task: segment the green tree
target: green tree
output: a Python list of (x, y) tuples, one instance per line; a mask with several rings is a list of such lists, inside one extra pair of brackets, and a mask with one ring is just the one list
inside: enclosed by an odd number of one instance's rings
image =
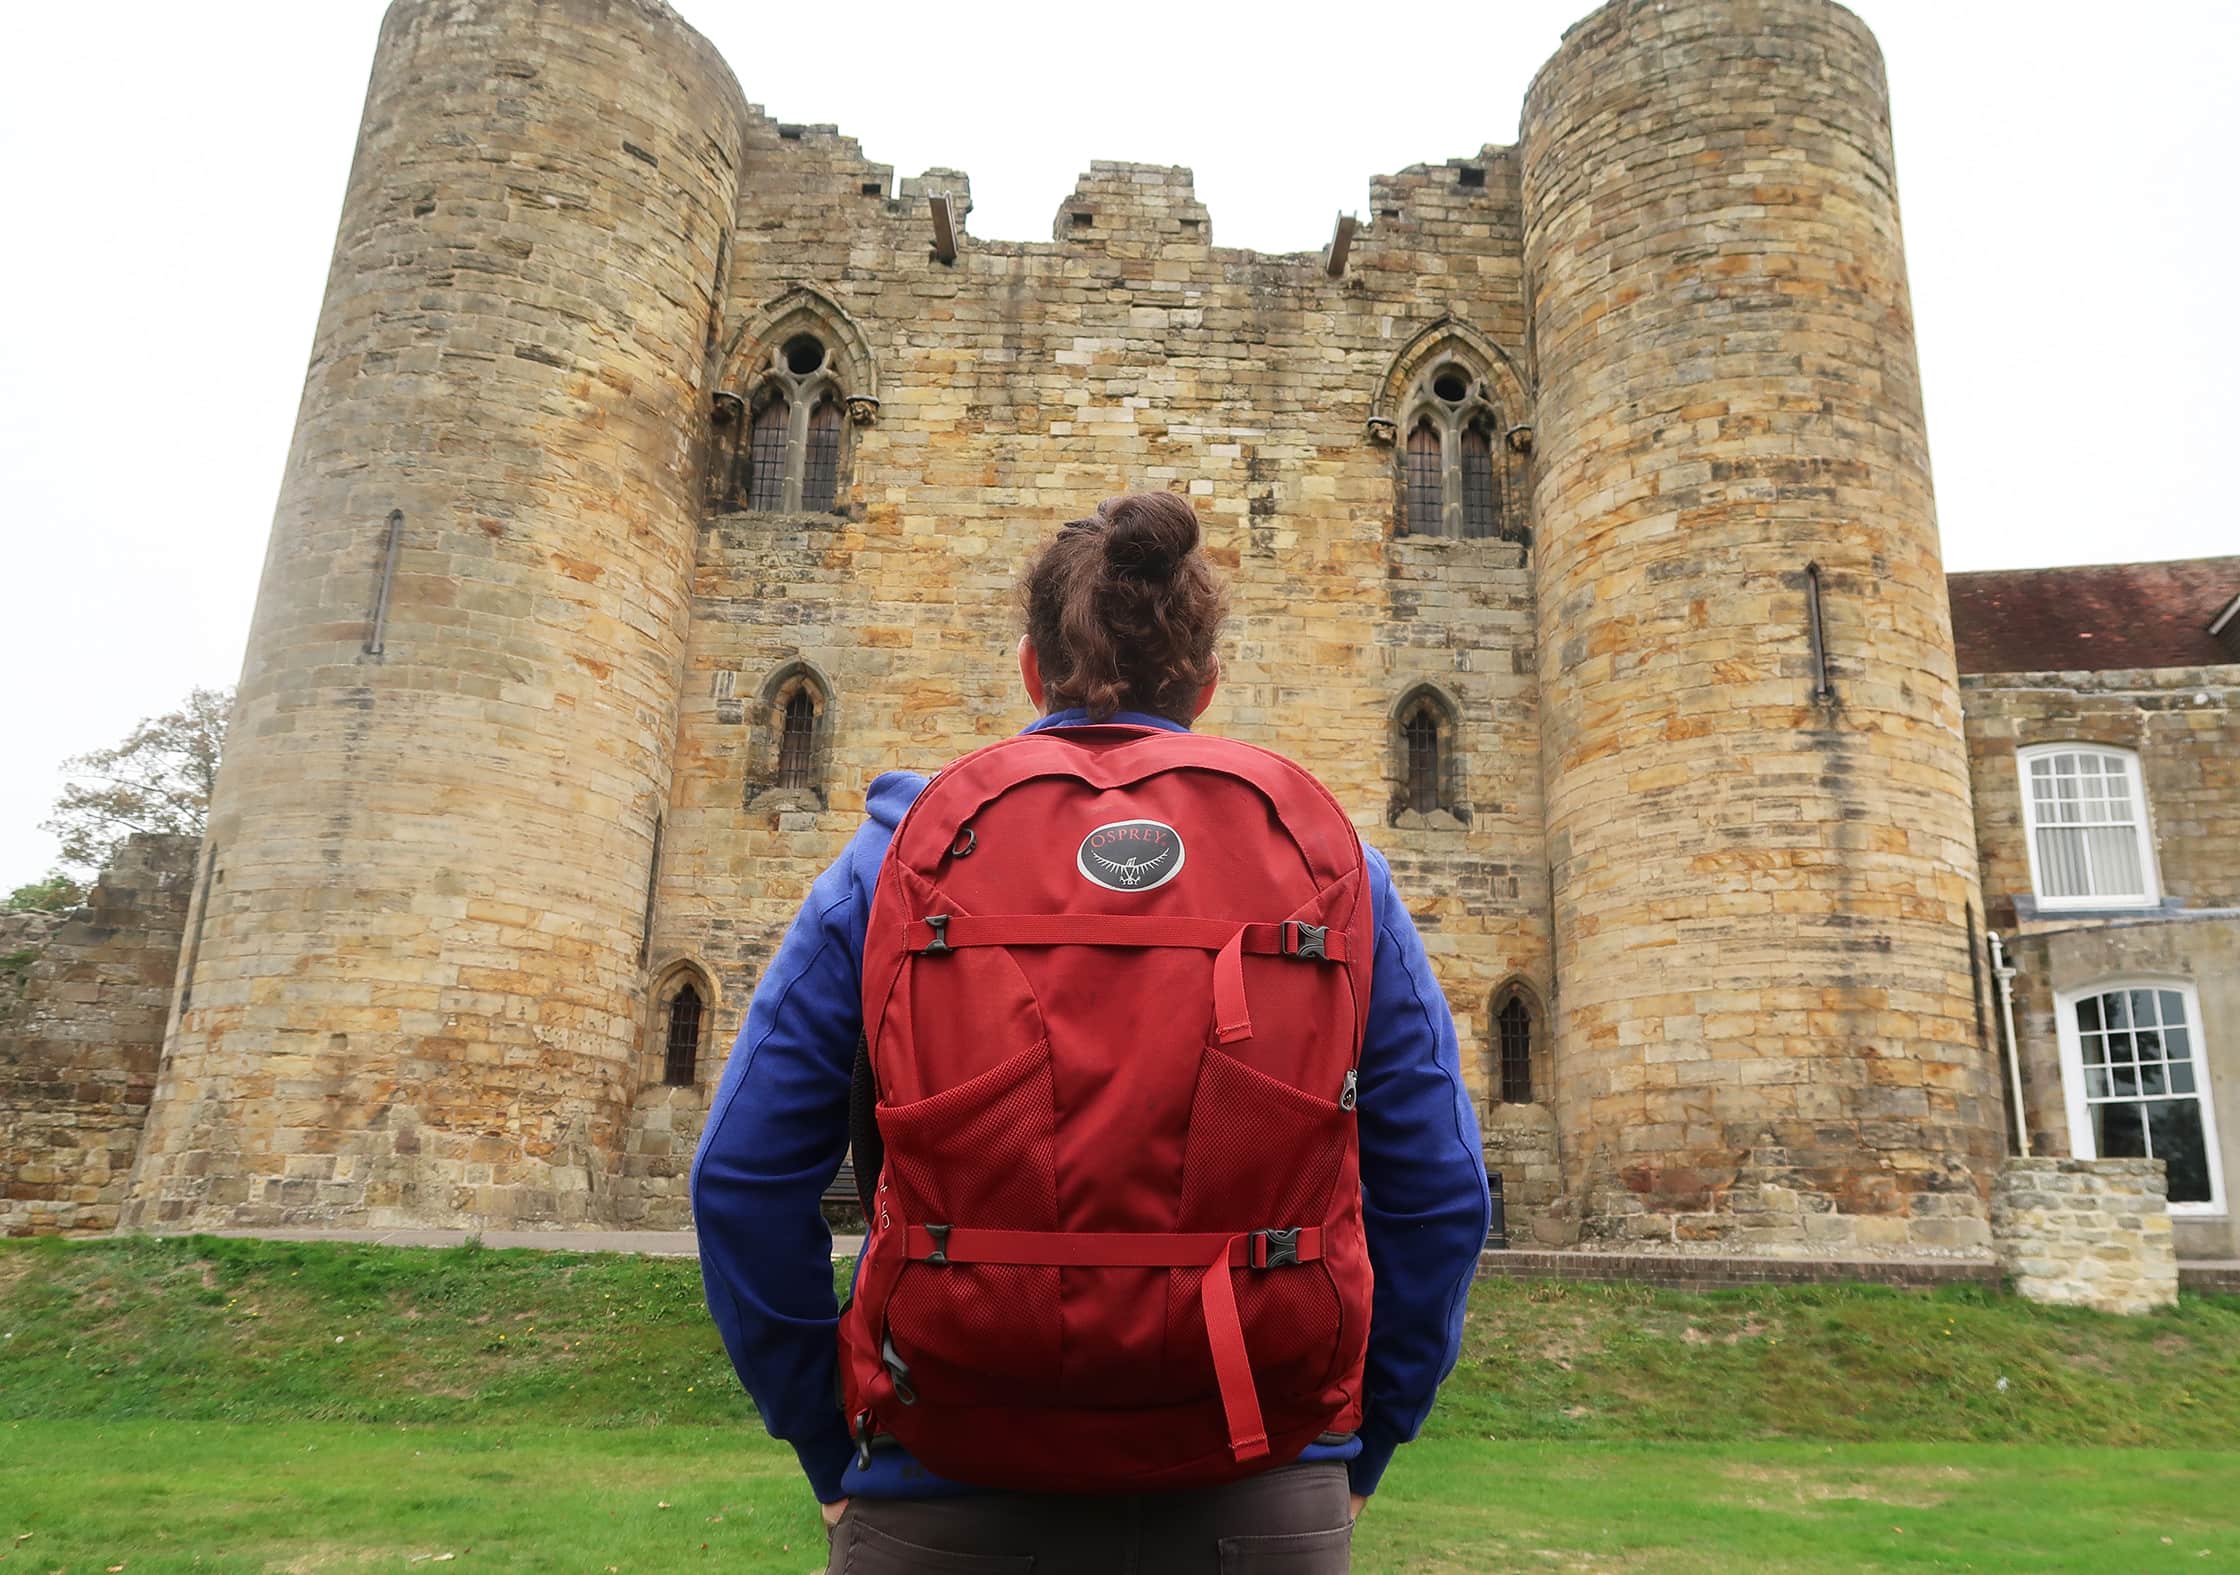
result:
[(64, 873), (56, 871), (43, 880), (17, 887), (0, 906), (5, 911), (35, 911), (58, 912), (68, 910), (80, 905), (86, 896), (86, 886)]
[(106, 866), (125, 838), (135, 832), (163, 832), (199, 837), (203, 832), (233, 696), (232, 690), (196, 687), (178, 709), (142, 720), (119, 745), (69, 758), (62, 768), (68, 780), (43, 828), (59, 836), (62, 865), (96, 873)]

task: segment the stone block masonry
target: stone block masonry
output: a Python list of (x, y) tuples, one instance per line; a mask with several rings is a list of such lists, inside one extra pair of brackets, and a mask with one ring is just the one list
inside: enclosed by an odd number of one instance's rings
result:
[(2161, 1161), (2141, 1159), (2010, 1158), (2000, 1171), (1994, 1191), (1991, 1222), (1999, 1256), (2017, 1293), (2032, 1300), (2122, 1314), (2138, 1314), (2174, 1304), (2178, 1294), (2178, 1269)]
[[(124, 1218), (135, 1225), (598, 1220), (631, 1109), (648, 879), (670, 777), (700, 497), (696, 463), (719, 262), (736, 208), (744, 101), (717, 53), (656, 0), (399, 0), (386, 15), (210, 818), (211, 868), (199, 958), (169, 1047)], [(404, 519), (380, 653), (368, 648), (393, 509)]]
[(190, 838), (141, 833), (130, 838), (97, 881), (84, 907), (64, 915), (0, 914), (0, 1052), (0, 1235), (23, 1236), (103, 1231), (115, 1226), (152, 1094), (187, 913), (197, 844)]
[[(1185, 168), (1098, 160), (1057, 209), (1050, 240), (993, 242), (969, 234), (970, 180), (944, 169), (901, 180), (831, 126), (780, 124), (746, 102), (716, 53), (658, 0), (398, 0), (385, 21), (212, 816), (197, 930), (123, 1219), (152, 1227), (684, 1225), (689, 1163), (746, 1002), (807, 887), (853, 832), (878, 772), (933, 768), (1029, 720), (1010, 654), (1016, 569), (1057, 524), (1136, 487), (1190, 497), (1235, 604), (1211, 728), (1279, 749), (1313, 769), (1387, 858), (1463, 1036), (1462, 1065), (1520, 1240), (1661, 1241), (1668, 1250), (1977, 1253), (1997, 1115), (1968, 966), (1976, 861), (1898, 231), (1881, 64), (1863, 27), (1825, 0), (1616, 0), (1575, 28), (1528, 98), (1521, 148), (1483, 147), (1376, 177), (1347, 261), (1224, 248)], [(1497, 1012), (1529, 1005), (1531, 1078), (1497, 1075)], [(1832, 696), (1816, 692), (1806, 567), (1817, 564)], [(1435, 730), (1434, 770), (1411, 771), (1410, 726)], [(927, 203), (948, 196), (953, 232), (937, 249)]]
[(1620, 0), (1579, 23), (1528, 92), (1523, 119), (1524, 249), (1538, 370), (1533, 558), (1558, 994), (1554, 1041), (1566, 1184), (1583, 1205), (1587, 1238), (1803, 1247), (1976, 1247), (1996, 1145), (1995, 1066), (1979, 1028), (1968, 934), (1979, 906), (1956, 670), (1930, 492), (1881, 57), (1851, 13), (1813, 0)]

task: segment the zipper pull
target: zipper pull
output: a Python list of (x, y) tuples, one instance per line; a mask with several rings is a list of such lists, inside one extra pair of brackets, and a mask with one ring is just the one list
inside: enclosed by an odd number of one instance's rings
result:
[(1346, 1072), (1338, 1104), (1342, 1111), (1353, 1111), (1357, 1106), (1358, 1069), (1349, 1068)]

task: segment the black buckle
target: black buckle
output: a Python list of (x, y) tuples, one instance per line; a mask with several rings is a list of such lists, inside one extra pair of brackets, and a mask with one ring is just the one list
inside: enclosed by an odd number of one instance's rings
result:
[(917, 1396), (909, 1381), (909, 1369), (896, 1351), (890, 1333), (884, 1336), (882, 1342), (882, 1361), (889, 1371), (896, 1397), (904, 1406), (911, 1406), (917, 1402)]
[(949, 1263), (946, 1254), (946, 1242), (952, 1226), (947, 1224), (929, 1224), (923, 1227), (935, 1242), (933, 1251), (922, 1260), (928, 1264), (945, 1265)]
[(1327, 960), (1327, 927), (1286, 920), (1281, 925), (1281, 946), (1283, 955), (1305, 959)]
[(871, 1463), (871, 1444), (873, 1425), (872, 1412), (866, 1408), (857, 1416), (854, 1437), (856, 1445), (856, 1463), (859, 1469), (867, 1471)]
[(928, 915), (923, 921), (933, 933), (933, 939), (919, 951), (921, 955), (936, 955), (950, 953), (953, 949), (946, 940), (945, 931), (950, 915)]
[(1266, 1229), (1252, 1233), (1252, 1266), (1256, 1268), (1269, 1268), (1299, 1264), (1298, 1243), (1300, 1227), (1283, 1229)]

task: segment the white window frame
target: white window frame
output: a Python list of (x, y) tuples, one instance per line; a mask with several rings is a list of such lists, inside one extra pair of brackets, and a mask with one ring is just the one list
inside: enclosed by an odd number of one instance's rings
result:
[(2055, 1010), (2062, 1082), (2072, 1153), (2079, 1158), (2099, 1158), (2088, 1104), (2080, 1034), (2076, 1024), (2076, 1005), (2082, 1000), (2122, 990), (2150, 990), (2178, 992), (2183, 1002), (2208, 1165), (2211, 1191), (2210, 1202), (2170, 1202), (2169, 1213), (2182, 1217), (2221, 1217), (2227, 1213), (2227, 1196), (2213, 1100), (2208, 1052), (2204, 1038), (2197, 990), (2192, 981), (2182, 978), (2128, 975), (2098, 980), (2071, 990), (2055, 992)]
[[(2040, 911), (2135, 909), (2159, 907), (2161, 896), (2151, 816), (2137, 753), (2119, 746), (2072, 740), (2033, 745), (2017, 750), (2016, 757), (2026, 851), (2032, 891)], [(2122, 761), (2136, 813), (2135, 829), (2144, 893), (2131, 895), (2048, 896), (2040, 867), (2037, 806), (2032, 784), (2031, 762), (2037, 758), (2063, 753), (2094, 754)]]

